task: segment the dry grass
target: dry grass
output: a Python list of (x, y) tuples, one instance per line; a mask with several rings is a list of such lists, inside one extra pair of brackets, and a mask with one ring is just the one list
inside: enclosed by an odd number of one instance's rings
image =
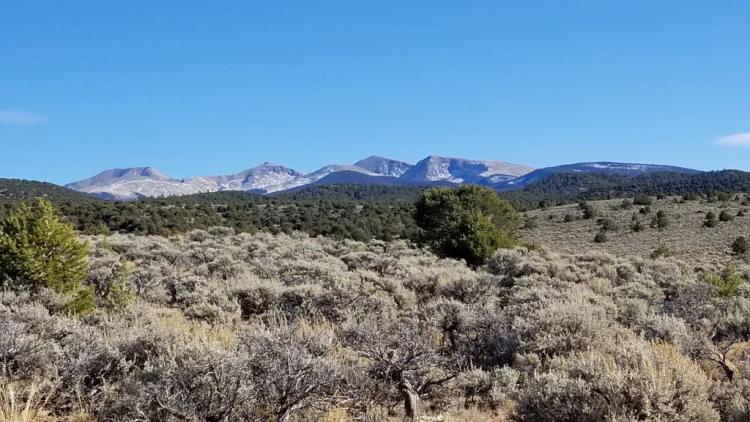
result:
[[(523, 230), (524, 240), (559, 252), (575, 254), (583, 252), (599, 251), (621, 256), (634, 256), (647, 257), (661, 244), (666, 245), (674, 257), (696, 266), (716, 267), (738, 258), (731, 254), (731, 244), (739, 236), (750, 237), (750, 213), (742, 217), (735, 217), (739, 209), (749, 209), (738, 201), (710, 202), (696, 200), (676, 203), (679, 198), (673, 197), (654, 201), (649, 214), (638, 213), (641, 206), (634, 205), (628, 209), (621, 208), (622, 200), (591, 201), (599, 213), (598, 217), (586, 220), (580, 219), (569, 222), (564, 221), (565, 215), (582, 216), (578, 205), (569, 205), (528, 212), (528, 216), (536, 218), (537, 227)], [(607, 233), (608, 241), (596, 244), (593, 240), (598, 231), (597, 218), (610, 218), (618, 224), (619, 231)], [(717, 215), (723, 210), (735, 216), (733, 221), (719, 223), (717, 227), (709, 228), (703, 225), (705, 214), (710, 211)], [(670, 222), (668, 227), (660, 230), (649, 226), (658, 210), (665, 210)], [(645, 228), (642, 232), (635, 232), (629, 228), (634, 212)]]
[(512, 420), (507, 414), (501, 411), (499, 412), (493, 412), (473, 407), (459, 410), (443, 419), (446, 422), (504, 422)]
[(32, 384), (28, 386), (18, 384), (4, 383), (0, 388), (0, 422), (18, 422), (49, 421), (53, 420), (45, 410), (45, 406), (49, 397), (42, 392), (40, 387), (36, 384)]
[(347, 409), (339, 407), (331, 409), (322, 416), (321, 422), (349, 422), (353, 420), (349, 415)]
[(158, 321), (157, 325), (161, 327), (165, 327), (176, 335), (176, 337), (188, 343), (208, 343), (216, 345), (224, 349), (229, 349), (236, 343), (237, 337), (236, 332), (230, 326), (224, 325), (210, 325), (206, 322), (187, 319), (184, 314), (177, 309), (169, 308), (158, 308), (151, 311)]

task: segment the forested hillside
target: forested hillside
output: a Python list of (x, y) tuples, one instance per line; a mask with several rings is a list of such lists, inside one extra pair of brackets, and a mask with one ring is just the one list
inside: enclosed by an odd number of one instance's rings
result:
[[(306, 232), (314, 236), (320, 235), (358, 240), (412, 238), (416, 230), (413, 218), (415, 200), (428, 187), (415, 187), (346, 184), (312, 186), (268, 196), (245, 192), (227, 191), (176, 197), (147, 199), (129, 202), (108, 202), (48, 183), (0, 179), (0, 216), (7, 212), (13, 203), (38, 197), (46, 197), (53, 201), (64, 216), (82, 232), (91, 234), (112, 232), (167, 235), (216, 226), (229, 227), (242, 232), (266, 231), (276, 233)], [(725, 192), (750, 192), (750, 173), (735, 171), (722, 171), (696, 174), (655, 173), (637, 177), (631, 177), (584, 173), (554, 174), (519, 190), (499, 192), (501, 196), (507, 199), (519, 210), (529, 210), (545, 206), (574, 203), (580, 200), (631, 197), (641, 194), (656, 195), (701, 195), (706, 197)]]
[(412, 216), (413, 205), (411, 201), (364, 201), (333, 199), (297, 200), (258, 197), (243, 193), (220, 193), (184, 197), (113, 203), (101, 201), (65, 202), (56, 203), (62, 214), (80, 230), (86, 233), (106, 233), (113, 232), (168, 235), (217, 226), (229, 227), (239, 231), (252, 233), (261, 230), (273, 233), (287, 233), (302, 231), (314, 236), (320, 235), (361, 240), (403, 238), (410, 238), (415, 228)]
[(92, 201), (94, 198), (88, 195), (50, 183), (17, 179), (8, 179), (0, 178), (0, 203), (14, 202), (22, 200), (33, 199), (39, 197), (44, 197), (56, 202)]
[(429, 188), (425, 186), (398, 186), (376, 185), (341, 184), (333, 184), (329, 185), (316, 185), (303, 188), (298, 190), (286, 191), (271, 195), (271, 197), (295, 200), (323, 199), (340, 200), (394, 201), (415, 201), (424, 190)]
[(590, 200), (633, 197), (640, 194), (651, 195), (710, 195), (722, 192), (750, 192), (750, 173), (736, 170), (719, 171), (690, 174), (664, 172), (647, 174), (635, 177), (590, 173), (560, 173), (551, 175), (522, 189), (502, 192), (501, 195), (507, 198), (519, 209), (531, 209), (538, 208), (540, 204), (559, 205), (577, 202), (581, 200)]

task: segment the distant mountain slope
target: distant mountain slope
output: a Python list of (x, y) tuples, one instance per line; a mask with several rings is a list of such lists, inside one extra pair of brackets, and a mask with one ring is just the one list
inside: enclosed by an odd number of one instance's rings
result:
[(700, 171), (686, 168), (664, 165), (629, 163), (607, 162), (584, 162), (537, 169), (515, 179), (501, 182), (493, 186), (498, 189), (509, 189), (523, 187), (556, 173), (594, 173), (616, 175), (632, 177), (650, 173), (665, 172), (688, 174), (693, 174), (700, 173)]
[(151, 167), (142, 167), (108, 170), (86, 179), (69, 184), (67, 187), (111, 200), (134, 200), (150, 197), (182, 196), (206, 192), (237, 190), (259, 193), (271, 193), (293, 189), (317, 183), (322, 180), (324, 184), (341, 183), (383, 184), (393, 186), (428, 185), (438, 182), (444, 184), (473, 183), (491, 186), (528, 173), (532, 168), (500, 161), (484, 161), (434, 156), (427, 157), (415, 165), (378, 156), (371, 156), (353, 164), (340, 164), (328, 165), (308, 174), (303, 174), (295, 170), (268, 162), (236, 174), (224, 176), (208, 176), (183, 179), (174, 179)]
[(278, 186), (298, 179), (304, 175), (294, 170), (283, 166), (266, 162), (260, 165), (233, 175), (225, 176), (211, 176), (186, 179), (173, 179), (156, 169), (149, 167), (107, 170), (90, 178), (66, 185), (69, 188), (95, 195), (101, 198), (113, 200), (134, 200), (142, 198), (155, 197), (181, 196), (207, 192), (212, 192), (224, 190), (258, 190), (263, 191), (271, 186)]
[(150, 167), (134, 167), (136, 168), (112, 169), (103, 171), (92, 177), (66, 185), (70, 188), (80, 190), (96, 186), (107, 185), (118, 181), (127, 180), (147, 179), (157, 181), (168, 181), (170, 178), (157, 169)]
[(360, 174), (375, 177), (385, 177), (353, 165), (343, 164), (335, 164), (326, 166), (306, 175), (303, 175), (286, 183), (278, 185), (265, 187), (265, 192), (270, 193), (292, 189), (315, 183), (331, 174), (342, 173), (340, 177), (341, 183), (350, 183), (343, 180), (344, 175), (353, 175)]
[(457, 184), (443, 181), (417, 181), (405, 180), (401, 178), (377, 175), (377, 176), (360, 172), (352, 171), (340, 171), (331, 173), (315, 182), (311, 185), (353, 184), (364, 185), (399, 186), (430, 186), (434, 187), (439, 186), (454, 186)]
[(378, 156), (372, 156), (354, 163), (354, 166), (364, 169), (376, 174), (394, 177), (399, 177), (401, 176), (414, 166), (411, 164)]
[(402, 179), (412, 181), (445, 181), (453, 183), (475, 183), (480, 184), (497, 183), (524, 175), (532, 171), (531, 167), (499, 161), (484, 161), (434, 156), (429, 156), (419, 162), (401, 176)]
[(47, 198), (55, 202), (67, 201), (71, 202), (82, 201), (95, 201), (94, 197), (77, 191), (49, 183), (17, 179), (4, 179), (0, 178), (0, 202), (12, 202), (28, 200), (32, 200), (40, 197)]
[(170, 178), (158, 170), (151, 167), (138, 167), (125, 169), (116, 169), (104, 171), (92, 177), (66, 185), (66, 187), (82, 192), (89, 193), (101, 198), (116, 200), (133, 200), (145, 197), (155, 197), (181, 195), (185, 195), (214, 190), (214, 184), (208, 179), (179, 180)]
[(606, 162), (577, 163), (538, 169), (502, 161), (474, 160), (436, 156), (429, 156), (414, 165), (408, 163), (378, 156), (371, 156), (353, 164), (337, 164), (325, 166), (311, 173), (305, 174), (284, 166), (267, 162), (234, 175), (197, 177), (185, 179), (174, 179), (151, 167), (142, 167), (108, 170), (86, 179), (66, 185), (70, 188), (111, 200), (134, 200), (150, 197), (180, 196), (219, 191), (245, 191), (260, 194), (270, 194), (316, 184), (351, 184), (399, 186), (447, 186), (465, 183), (476, 184), (500, 190), (517, 189), (532, 185), (551, 175), (564, 173), (599, 174), (633, 177), (653, 173), (667, 172), (681, 174), (697, 174), (697, 170), (661, 165)]
[(303, 174), (297, 171), (287, 167), (268, 162), (263, 163), (263, 164), (230, 176), (219, 176), (198, 178), (189, 180), (203, 179), (212, 181), (216, 184), (211, 191), (226, 190), (242, 190), (246, 191), (257, 190), (263, 190), (269, 187), (281, 185), (288, 183), (303, 176)]
[(589, 173), (553, 173), (520, 189), (504, 191), (500, 194), (522, 209), (533, 209), (543, 202), (549, 205), (560, 205), (585, 200), (633, 197), (640, 194), (651, 195), (679, 195), (712, 194), (723, 192), (750, 192), (750, 173), (736, 170), (724, 170), (711, 172), (689, 173), (663, 172), (648, 173), (633, 177), (615, 174)]

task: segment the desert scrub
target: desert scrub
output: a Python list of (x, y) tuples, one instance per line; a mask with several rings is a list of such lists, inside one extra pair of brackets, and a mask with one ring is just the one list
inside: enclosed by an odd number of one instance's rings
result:
[(529, 386), (521, 391), (519, 402), (519, 420), (630, 420), (719, 421), (719, 414), (713, 407), (709, 399), (710, 382), (699, 366), (671, 346), (657, 343), (646, 343), (634, 338), (619, 344), (619, 349), (604, 352), (593, 348), (573, 355), (554, 359), (548, 363), (549, 370), (534, 375)]
[[(342, 241), (299, 234), (237, 233), (224, 230), (204, 230), (173, 237), (119, 235), (86, 237), (92, 251), (86, 284), (94, 287), (101, 302), (112, 283), (121, 283), (132, 294), (126, 305), (113, 310), (99, 302), (99, 310), (83, 317), (49, 311), (65, 298), (53, 290), (0, 290), (0, 385), (46, 385), (43, 413), (62, 418), (85, 414), (92, 420), (171, 420), (280, 421), (330, 420), (337, 417), (366, 420), (434, 418), (480, 420), (547, 420), (554, 414), (574, 420), (719, 420), (741, 421), (747, 414), (750, 379), (743, 347), (750, 339), (750, 295), (744, 266), (734, 272), (742, 281), (728, 296), (693, 269), (697, 262), (681, 259), (686, 249), (677, 243), (675, 256), (651, 260), (649, 247), (637, 254), (614, 255), (622, 236), (649, 235), (668, 237), (673, 230), (718, 233), (725, 228), (699, 229), (702, 214), (684, 215), (664, 230), (616, 231), (605, 245), (591, 243), (593, 221), (578, 220), (562, 224), (562, 212), (555, 219), (539, 218), (539, 230), (556, 224), (588, 234), (574, 254), (545, 247), (504, 249), (493, 254), (482, 267), (471, 268), (462, 260), (442, 259), (405, 241)], [(603, 213), (624, 228), (633, 212), (599, 205)], [(702, 272), (721, 274), (721, 267), (706, 266)], [(692, 204), (667, 204), (654, 200), (659, 208)], [(572, 211), (549, 208), (548, 213)]]
[[(740, 235), (750, 232), (750, 218), (736, 218), (731, 222), (720, 222), (718, 216), (722, 210), (722, 203), (702, 204), (693, 200), (681, 203), (670, 197), (653, 201), (652, 206), (657, 211), (648, 216), (621, 207), (622, 200), (591, 201), (587, 203), (601, 211), (599, 218), (611, 218), (619, 227), (631, 229), (607, 233), (607, 241), (602, 243), (591, 242), (598, 230), (589, 221), (573, 219), (564, 223), (565, 214), (575, 215), (578, 205), (568, 205), (550, 208), (542, 213), (555, 216), (553, 220), (538, 218), (538, 227), (521, 231), (524, 241), (554, 250), (574, 254), (584, 251), (603, 251), (619, 256), (637, 256), (646, 257), (662, 243), (669, 248), (674, 258), (690, 264), (699, 271), (706, 269), (719, 272), (732, 253), (731, 244)], [(743, 208), (740, 202), (724, 202), (726, 212), (734, 215)], [(668, 221), (667, 226), (660, 228), (657, 218), (662, 210)], [(708, 212), (713, 214), (712, 227), (704, 227)], [(542, 211), (527, 211), (529, 217), (541, 215)], [(741, 273), (748, 264), (736, 262)]]

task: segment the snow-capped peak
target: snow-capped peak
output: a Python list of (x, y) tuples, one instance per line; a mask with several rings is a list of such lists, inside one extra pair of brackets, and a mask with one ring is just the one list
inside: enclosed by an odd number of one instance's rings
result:
[(378, 156), (371, 156), (355, 163), (354, 166), (370, 171), (370, 172), (386, 176), (399, 177), (414, 166), (408, 163)]
[(492, 177), (497, 178), (513, 178), (526, 174), (534, 169), (530, 167), (501, 161), (493, 161), (473, 160), (436, 156), (429, 156), (419, 162), (401, 177), (414, 181), (446, 181), (456, 183), (481, 183), (484, 179)]

